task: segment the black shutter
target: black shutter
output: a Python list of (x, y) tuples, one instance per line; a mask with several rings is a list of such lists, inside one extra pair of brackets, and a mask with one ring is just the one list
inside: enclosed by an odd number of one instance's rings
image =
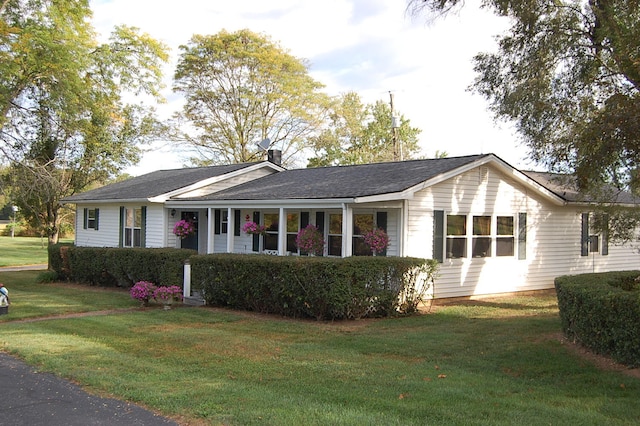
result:
[(144, 248), (145, 246), (146, 248), (146, 230), (147, 206), (142, 206), (141, 209), (141, 228), (140, 233), (141, 231), (140, 242), (140, 247)]
[(124, 206), (120, 206), (120, 213), (119, 234), (119, 247), (122, 248), (123, 246), (124, 233), (125, 215), (125, 208)]
[(83, 211), (83, 229), (87, 229), (88, 227), (88, 208), (84, 208)]
[[(260, 239), (260, 235), (254, 234), (252, 237), (252, 251), (257, 252), (259, 251)], [(253, 214), (253, 220), (256, 224), (260, 224), (260, 212), (258, 211), (254, 211)]]
[(308, 212), (301, 212), (300, 215), (300, 229), (304, 229), (305, 228), (309, 225), (310, 219), (310, 213)]
[(433, 240), (433, 259), (434, 259), (441, 263), (444, 261), (443, 252), (444, 254), (444, 211), (440, 210), (435, 210), (434, 213)]
[(603, 218), (602, 240), (602, 249), (601, 254), (604, 255), (608, 255), (608, 251), (609, 229), (609, 215), (604, 213)]
[(582, 213), (581, 243), (581, 256), (588, 256), (589, 252), (589, 245), (590, 241), (589, 234), (589, 213)]
[[(381, 229), (385, 231), (386, 234), (387, 230), (387, 212), (377, 212), (376, 215), (376, 226)], [(386, 256), (387, 252), (387, 251), (386, 247), (380, 254), (382, 256)]]
[(241, 219), (241, 210), (237, 209), (235, 210), (234, 211), (234, 236), (240, 236), (241, 224), (240, 225)]
[(96, 208), (95, 211), (95, 224), (94, 228), (96, 231), (99, 230), (99, 209)]
[(518, 216), (518, 260), (526, 260), (526, 252), (527, 230), (527, 213), (519, 213)]
[(323, 234), (324, 232), (324, 227), (325, 217), (325, 213), (320, 211), (321, 212), (316, 212), (316, 226)]
[(217, 235), (221, 234), (221, 210), (219, 209), (215, 209), (214, 214), (214, 234)]

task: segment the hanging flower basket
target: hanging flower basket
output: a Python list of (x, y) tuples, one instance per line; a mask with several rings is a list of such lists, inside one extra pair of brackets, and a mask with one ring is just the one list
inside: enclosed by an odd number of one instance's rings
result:
[(298, 232), (295, 242), (297, 247), (303, 252), (312, 255), (322, 256), (324, 252), (325, 241), (322, 232), (314, 225), (310, 224)]
[(372, 250), (374, 256), (378, 253), (382, 252), (388, 247), (389, 243), (389, 238), (387, 234), (382, 228), (377, 228), (364, 234), (364, 241), (367, 246)]
[(251, 221), (247, 221), (242, 227), (243, 232), (253, 235), (264, 235), (266, 232), (266, 227), (262, 225), (260, 225), (255, 222)]
[(185, 220), (181, 220), (176, 222), (173, 229), (173, 234), (182, 239), (183, 239), (195, 233), (195, 226), (192, 222)]

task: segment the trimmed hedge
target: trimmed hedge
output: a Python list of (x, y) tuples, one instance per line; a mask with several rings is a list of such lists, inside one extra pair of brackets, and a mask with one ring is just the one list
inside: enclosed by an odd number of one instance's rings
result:
[(192, 289), (201, 291), (207, 304), (294, 317), (309, 317), (319, 319), (349, 319), (390, 315), (415, 312), (427, 291), (431, 288), (437, 267), (437, 261), (414, 258), (384, 257), (361, 257), (339, 258), (313, 257), (285, 257), (262, 255), (222, 254), (196, 255), (190, 259), (191, 265)]
[(49, 247), (49, 260), (50, 268), (54, 270), (61, 279), (66, 279), (76, 282), (99, 286), (116, 286), (128, 288), (133, 286), (138, 280), (151, 281), (158, 285), (178, 285), (182, 288), (183, 278), (183, 267), (185, 260), (198, 252), (191, 250), (168, 248), (100, 248), (54, 245)]
[(555, 282), (562, 328), (567, 337), (582, 344), (597, 353), (610, 356), (616, 361), (631, 367), (640, 367), (640, 284), (634, 280), (640, 275), (638, 271), (585, 274), (574, 276), (556, 277)]

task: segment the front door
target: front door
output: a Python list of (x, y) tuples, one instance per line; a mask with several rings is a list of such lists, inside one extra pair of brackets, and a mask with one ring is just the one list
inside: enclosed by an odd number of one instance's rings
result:
[(198, 251), (198, 212), (183, 211), (181, 214), (181, 219), (192, 222), (194, 226), (195, 232), (181, 240), (181, 248), (194, 250)]

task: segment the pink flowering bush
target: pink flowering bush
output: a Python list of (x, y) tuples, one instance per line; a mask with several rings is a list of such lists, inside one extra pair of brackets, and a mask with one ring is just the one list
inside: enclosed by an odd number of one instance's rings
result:
[(364, 241), (367, 246), (373, 251), (374, 255), (383, 251), (388, 247), (389, 243), (389, 238), (387, 234), (382, 228), (377, 228), (364, 234)]
[(183, 219), (175, 223), (173, 230), (173, 233), (177, 236), (182, 239), (186, 237), (195, 233), (195, 225), (191, 222)]
[(310, 224), (298, 232), (295, 242), (297, 247), (303, 252), (310, 254), (321, 256), (323, 255), (325, 243), (323, 233), (315, 226)]
[(140, 301), (144, 306), (147, 306), (150, 300), (150, 299), (154, 297), (154, 293), (158, 287), (156, 285), (150, 282), (146, 281), (139, 281), (134, 284), (130, 291), (131, 297), (136, 300)]
[(161, 286), (156, 288), (153, 294), (154, 299), (160, 303), (167, 304), (171, 303), (176, 300), (182, 300), (182, 291), (181, 287), (174, 285), (170, 286)]
[(262, 225), (260, 225), (252, 221), (246, 221), (242, 227), (242, 231), (248, 234), (252, 234), (257, 235), (264, 234), (266, 231), (266, 227)]

